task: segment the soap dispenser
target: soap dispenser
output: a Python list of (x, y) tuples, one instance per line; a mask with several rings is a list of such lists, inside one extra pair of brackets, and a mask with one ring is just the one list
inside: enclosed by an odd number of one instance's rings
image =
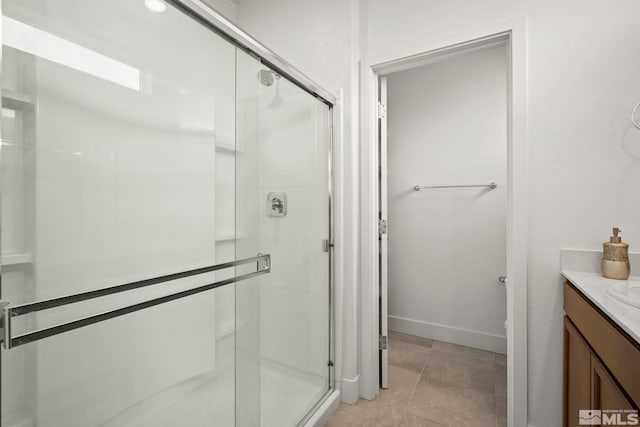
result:
[(601, 264), (602, 275), (608, 278), (624, 280), (628, 279), (630, 272), (630, 266), (628, 254), (628, 244), (623, 242), (620, 236), (617, 235), (622, 231), (617, 227), (613, 229), (613, 236), (610, 237), (610, 242), (603, 242), (603, 256)]

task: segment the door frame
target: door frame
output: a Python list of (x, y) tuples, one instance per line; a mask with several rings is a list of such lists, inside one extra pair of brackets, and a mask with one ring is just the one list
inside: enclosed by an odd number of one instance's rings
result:
[[(388, 130), (386, 109), (388, 98), (387, 76), (379, 76), (378, 127), (379, 131), (378, 146), (379, 163), (378, 174), (378, 195), (379, 210), (378, 219), (380, 223), (378, 227), (379, 245), (379, 291), (381, 295), (388, 295), (388, 255), (388, 244), (387, 223), (388, 219), (387, 180), (382, 178), (387, 175), (388, 158), (387, 154), (388, 150), (387, 143)], [(383, 338), (381, 342), (379, 353), (380, 376), (379, 383), (381, 388), (388, 388), (388, 338)], [(379, 336), (388, 337), (388, 298), (381, 298), (379, 300)]]
[(363, 60), (361, 66), (361, 213), (360, 243), (361, 247), (361, 327), (362, 371), (360, 394), (364, 399), (374, 399), (379, 392), (379, 303), (380, 299), (378, 223), (379, 201), (379, 182), (378, 178), (379, 156), (378, 105), (380, 77), (391, 73), (416, 67), (487, 44), (506, 42), (508, 75), (507, 198), (507, 375), (508, 425), (512, 427), (527, 425), (527, 270), (529, 177), (528, 172), (526, 38), (526, 18), (518, 17), (506, 21), (490, 24), (441, 37), (418, 46)]

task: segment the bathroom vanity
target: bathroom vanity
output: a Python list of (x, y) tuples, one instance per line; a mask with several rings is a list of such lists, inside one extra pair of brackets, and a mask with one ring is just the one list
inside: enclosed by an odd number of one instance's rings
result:
[[(564, 323), (563, 425), (572, 427), (580, 425), (580, 410), (604, 410), (607, 417), (616, 416), (625, 421), (633, 409), (637, 409), (640, 402), (640, 308), (633, 306), (634, 297), (633, 292), (640, 287), (640, 278), (634, 277), (624, 281), (603, 278), (591, 265), (595, 265), (595, 255), (582, 254), (583, 259), (594, 258), (593, 263), (586, 262), (586, 268), (579, 268), (574, 264), (566, 262), (566, 255), (563, 250), (563, 275), (566, 280), (563, 285), (565, 318)], [(626, 290), (621, 296), (615, 293), (621, 290)], [(607, 411), (611, 410), (622, 411), (617, 414)]]

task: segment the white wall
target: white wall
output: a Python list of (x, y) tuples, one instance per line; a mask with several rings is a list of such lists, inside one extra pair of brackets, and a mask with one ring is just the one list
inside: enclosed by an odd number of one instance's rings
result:
[(560, 247), (599, 248), (613, 225), (620, 225), (631, 247), (640, 245), (638, 184), (640, 180), (640, 132), (630, 126), (629, 112), (640, 96), (640, 57), (635, 54), (640, 33), (637, 18), (640, 14), (640, 2), (625, 0), (605, 3), (597, 1), (521, 1), (492, 0), (487, 2), (402, 0), (397, 1), (369, 0), (368, 42), (370, 55), (417, 45), (426, 40), (514, 16), (526, 16), (528, 23), (528, 57), (530, 177), (530, 220), (528, 313), (529, 319), (529, 423), (542, 427), (561, 425), (562, 316), (563, 316), (560, 272)]
[(204, 2), (231, 21), (235, 21), (237, 17), (237, 4), (235, 0), (204, 0)]
[[(629, 125), (629, 112), (640, 94), (640, 58), (635, 54), (640, 30), (636, 19), (640, 12), (640, 3), (630, 0), (610, 2), (568, 0), (564, 2), (524, 0), (491, 0), (487, 2), (415, 0), (347, 2), (338, 1), (322, 2), (283, 0), (242, 0), (238, 6), (238, 23), (327, 88), (344, 88), (347, 99), (346, 126), (358, 109), (349, 107), (357, 92), (357, 64), (359, 52), (370, 56), (421, 44), (426, 40), (515, 16), (526, 16), (528, 23), (528, 56), (530, 173), (529, 316), (529, 417), (532, 424), (542, 427), (559, 426), (561, 417), (562, 303), (559, 273), (561, 247), (598, 248), (613, 225), (620, 225), (631, 245), (640, 245), (640, 229), (634, 228), (640, 211), (640, 199), (635, 197), (640, 176), (640, 133)], [(344, 216), (339, 218), (347, 242), (357, 241), (357, 142), (349, 130), (342, 158), (346, 184), (341, 199), (347, 201)], [(340, 290), (345, 297), (345, 313), (356, 313), (355, 319), (347, 317), (338, 330), (354, 332), (353, 323), (357, 317), (357, 286), (356, 245), (349, 244), (341, 258), (345, 261), (345, 286)], [(354, 352), (352, 335), (347, 335), (337, 348), (348, 360)], [(351, 370), (350, 362), (344, 362), (344, 369)], [(358, 37), (359, 28), (365, 37)]]
[[(389, 329), (496, 352), (506, 353), (505, 321), (506, 317), (506, 292), (497, 279), (506, 272), (506, 198), (507, 114), (506, 45), (463, 54), (425, 66), (389, 75), (387, 111), (388, 135), (388, 297)], [(475, 184), (497, 182), (497, 189), (462, 188), (414, 191), (413, 185), (436, 185)]]

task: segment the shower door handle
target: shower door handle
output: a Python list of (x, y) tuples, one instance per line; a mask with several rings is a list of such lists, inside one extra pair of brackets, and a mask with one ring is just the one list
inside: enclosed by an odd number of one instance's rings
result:
[[(214, 265), (123, 284), (65, 296), (13, 306), (6, 301), (0, 301), (0, 325), (1, 331), (0, 340), (6, 350), (11, 348), (83, 327), (189, 296), (197, 294), (233, 283), (259, 276), (271, 272), (271, 256), (259, 254), (253, 257)], [(199, 275), (246, 264), (255, 264), (257, 270), (230, 278), (217, 281), (134, 304), (63, 323), (15, 336), (12, 335), (12, 321), (17, 317), (54, 308), (141, 288), (148, 287), (171, 281)]]

